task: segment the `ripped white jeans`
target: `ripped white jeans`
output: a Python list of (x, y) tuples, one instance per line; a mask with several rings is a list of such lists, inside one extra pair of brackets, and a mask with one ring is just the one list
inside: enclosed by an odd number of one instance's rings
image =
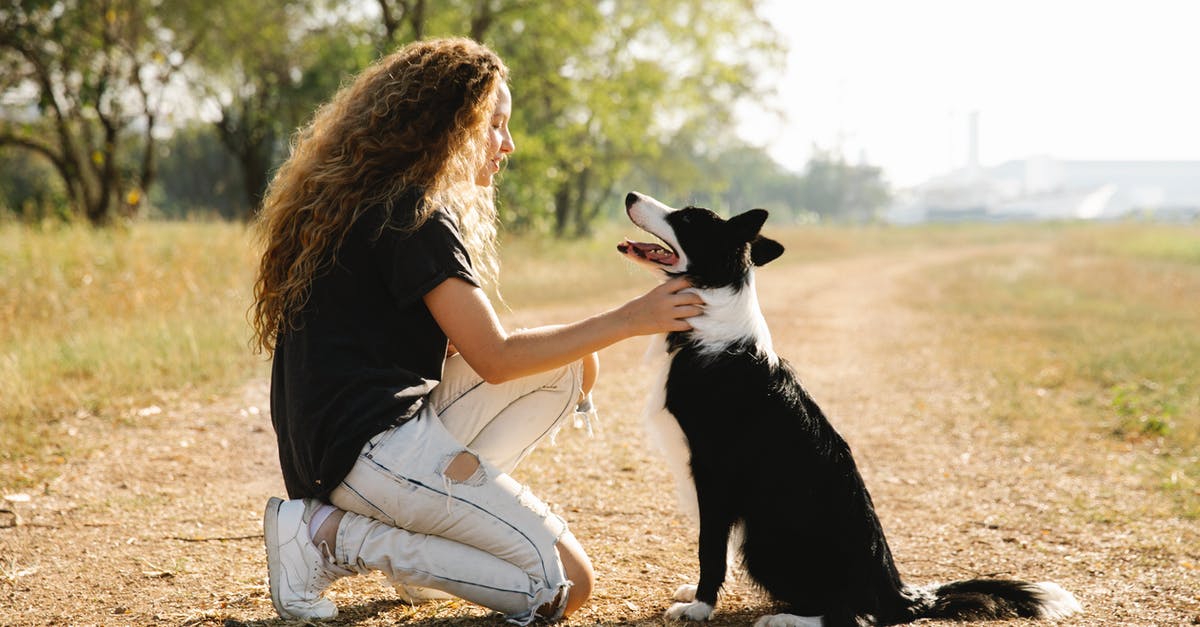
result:
[[(513, 622), (524, 625), (533, 619), (535, 610), (564, 593), (557, 607), (561, 613), (569, 586), (554, 544), (568, 531), (566, 523), (508, 474), (543, 438), (549, 436), (573, 410), (580, 394), (581, 364), (577, 364), (499, 385), (486, 384), (458, 355), (447, 359), (443, 379), (416, 418), (376, 436), (365, 446), (348, 476), (331, 494), (332, 504), (348, 512), (339, 525), (335, 560), (358, 569), (382, 570), (394, 581), (441, 590), (505, 614)], [(466, 449), (480, 458), (479, 470), (462, 482), (451, 481), (445, 474), (446, 466)]]

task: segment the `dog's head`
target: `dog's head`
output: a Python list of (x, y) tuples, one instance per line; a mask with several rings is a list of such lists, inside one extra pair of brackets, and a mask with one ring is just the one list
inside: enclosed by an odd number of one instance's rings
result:
[(687, 276), (695, 287), (710, 288), (740, 285), (746, 281), (751, 267), (764, 265), (780, 256), (784, 250), (782, 244), (758, 234), (769, 213), (762, 209), (754, 209), (725, 220), (708, 209), (690, 206), (680, 209), (673, 209), (646, 195), (631, 191), (626, 198), (626, 212), (635, 225), (661, 240), (663, 244), (625, 241), (618, 245), (618, 250), (627, 257), (667, 276)]

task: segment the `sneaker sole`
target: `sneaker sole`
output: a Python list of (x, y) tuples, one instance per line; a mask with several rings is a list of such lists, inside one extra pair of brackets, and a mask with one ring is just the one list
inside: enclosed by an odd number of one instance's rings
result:
[(276, 497), (270, 497), (264, 515), (264, 537), (267, 554), (269, 587), (272, 604), (281, 618), (289, 619), (296, 618), (284, 610), (279, 601), (279, 583), (280, 575), (276, 572), (280, 564), (278, 536), (278, 512), (284, 501)]

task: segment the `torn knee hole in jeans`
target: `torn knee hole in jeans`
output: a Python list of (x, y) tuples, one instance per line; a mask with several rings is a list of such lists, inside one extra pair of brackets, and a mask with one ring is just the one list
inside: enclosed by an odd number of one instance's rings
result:
[(454, 484), (476, 486), (482, 485), (485, 481), (484, 471), (478, 456), (469, 451), (463, 450), (447, 457), (441, 471), (446, 497), (446, 504), (447, 514), (451, 513), (454, 500), (453, 489)]
[(460, 484), (465, 483), (477, 484), (483, 481), (480, 458), (473, 453), (464, 450), (455, 454), (447, 463), (441, 472), (447, 480)]

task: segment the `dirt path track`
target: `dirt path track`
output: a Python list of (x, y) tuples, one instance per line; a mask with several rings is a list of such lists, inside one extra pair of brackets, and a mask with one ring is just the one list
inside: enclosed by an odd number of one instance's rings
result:
[[(1173, 518), (1164, 499), (1130, 474), (1136, 459), (1104, 441), (1085, 440), (1049, 449), (985, 419), (984, 379), (947, 368), (936, 319), (901, 305), (904, 288), (924, 274), (983, 252), (979, 247), (916, 253), (897, 253), (823, 263), (768, 266), (758, 275), (762, 303), (779, 353), (790, 360), (856, 451), (903, 575), (914, 584), (986, 575), (1058, 581), (1079, 596), (1086, 613), (1063, 625), (1200, 625), (1200, 535), (1196, 523)], [(99, 446), (88, 459), (62, 461), (61, 477), (0, 511), (0, 625), (277, 625), (266, 591), (260, 515), (268, 495), (282, 494), (264, 381), (254, 381), (233, 398), (172, 402), (127, 417), (125, 426), (105, 428), (84, 417), (63, 426), (63, 437), (85, 438)], [(599, 580), (594, 602), (568, 624), (659, 624), (672, 589), (695, 578), (694, 533), (675, 511), (666, 470), (643, 445), (639, 416), (647, 373), (642, 340), (605, 350), (598, 400), (605, 422), (595, 439), (568, 428), (555, 445), (539, 449), (515, 475), (563, 513), (595, 561)], [(502, 624), (479, 609), (455, 601), (413, 608), (399, 602), (377, 577), (340, 581), (332, 591), (343, 613), (334, 625)], [(764, 601), (742, 583), (729, 584), (713, 625), (746, 625), (765, 610)], [(593, 305), (511, 315), (511, 326), (562, 321), (595, 312)]]

